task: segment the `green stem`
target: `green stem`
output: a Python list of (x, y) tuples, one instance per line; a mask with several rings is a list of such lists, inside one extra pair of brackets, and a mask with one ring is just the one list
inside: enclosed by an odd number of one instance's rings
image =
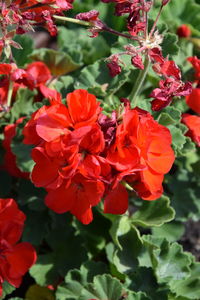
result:
[(87, 26), (91, 26), (91, 23), (86, 21), (81, 20), (73, 18), (65, 17), (61, 16), (53, 15), (54, 18), (58, 20), (65, 21), (78, 24), (81, 25)]
[[(58, 20), (74, 23), (81, 25), (92, 27), (94, 25), (90, 22), (89, 22), (73, 18), (66, 17), (54, 15), (53, 17)], [(110, 28), (106, 25), (105, 25), (102, 31), (105, 31), (115, 35), (124, 37), (128, 39), (135, 40), (139, 42), (138, 38), (130, 35), (129, 34), (121, 33), (111, 28)]]
[(132, 102), (132, 107), (136, 107), (137, 103), (137, 96), (140, 90), (147, 75), (150, 63), (150, 61), (148, 57), (146, 57), (145, 60), (144, 64), (144, 68), (142, 71), (141, 69), (138, 77), (130, 94), (128, 98), (129, 98), (130, 102)]
[(9, 86), (7, 97), (7, 107), (9, 108), (11, 105), (13, 90), (13, 83), (10, 79)]

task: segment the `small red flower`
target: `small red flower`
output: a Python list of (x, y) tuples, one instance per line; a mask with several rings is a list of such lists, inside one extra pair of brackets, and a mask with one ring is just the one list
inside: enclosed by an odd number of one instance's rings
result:
[(182, 81), (178, 81), (175, 79), (170, 77), (165, 80), (161, 80), (159, 83), (159, 88), (154, 89), (150, 95), (150, 97), (154, 98), (155, 99), (151, 102), (152, 108), (153, 109), (151, 110), (158, 111), (162, 109), (171, 103), (173, 97), (187, 96), (188, 95), (192, 92), (192, 84), (189, 82), (183, 83)]
[(188, 130), (186, 134), (188, 136), (196, 143), (199, 148), (200, 146), (200, 116), (193, 115), (187, 114), (183, 114), (182, 117), (182, 121), (188, 128)]
[(0, 297), (2, 294), (2, 283), (5, 281), (16, 287), (19, 287), (21, 283), (23, 275), (27, 272), (30, 267), (35, 263), (37, 256), (35, 251), (31, 244), (25, 242), (17, 244), (21, 236), (24, 224), (25, 219), (25, 215), (19, 210), (14, 200), (12, 199), (0, 199)]
[(180, 26), (177, 28), (177, 35), (181, 38), (186, 38), (191, 36), (191, 31), (189, 27), (187, 26), (189, 25), (184, 24)]

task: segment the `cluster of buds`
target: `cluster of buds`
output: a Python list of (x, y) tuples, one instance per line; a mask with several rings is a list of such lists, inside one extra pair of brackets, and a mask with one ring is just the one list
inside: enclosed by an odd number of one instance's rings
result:
[(162, 1), (157, 17), (149, 33), (148, 30), (148, 15), (153, 3), (152, 1), (136, 0), (101, 0), (105, 3), (112, 2), (116, 3), (115, 10), (115, 14), (118, 16), (128, 14), (127, 22), (127, 26), (130, 36), (125, 35), (131, 40), (134, 40), (138, 42), (138, 46), (134, 46), (130, 44), (124, 46), (125, 51), (113, 54), (107, 59), (107, 66), (112, 77), (116, 76), (122, 71), (123, 61), (121, 56), (126, 55), (130, 56), (132, 65), (136, 68), (143, 70), (148, 67), (148, 66), (151, 61), (153, 70), (157, 75), (162, 77), (159, 83), (159, 88), (154, 89), (150, 95), (154, 99), (151, 104), (153, 110), (157, 111), (169, 105), (174, 97), (186, 96), (190, 94), (192, 90), (192, 85), (188, 82), (184, 83), (181, 79), (181, 72), (177, 65), (172, 61), (163, 57), (161, 45), (163, 41), (163, 38), (156, 28), (159, 17), (164, 6), (168, 4), (169, 0)]

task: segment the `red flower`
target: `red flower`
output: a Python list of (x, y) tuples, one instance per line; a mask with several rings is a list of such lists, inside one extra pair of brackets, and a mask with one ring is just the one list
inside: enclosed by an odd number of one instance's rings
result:
[(159, 198), (163, 192), (162, 183), (165, 174), (169, 171), (174, 160), (174, 155), (171, 145), (171, 136), (169, 130), (155, 121), (150, 114), (139, 109), (131, 109), (127, 99), (123, 100), (125, 104), (124, 110), (118, 115), (114, 111), (111, 118), (100, 115), (101, 109), (95, 97), (84, 90), (77, 90), (67, 96), (67, 106), (53, 100), (49, 106), (45, 106), (36, 112), (26, 126), (24, 130), (26, 142), (30, 143), (32, 138), (38, 146), (33, 150), (32, 154), (35, 164), (32, 174), (32, 180), (36, 186), (47, 188), (46, 205), (57, 213), (62, 213), (69, 211), (85, 224), (92, 222), (92, 209), (104, 196), (104, 209), (105, 213), (122, 214), (128, 209), (128, 193), (121, 181), (128, 181), (136, 191), (139, 196), (147, 200), (151, 200)]
[(5, 280), (15, 287), (19, 287), (21, 283), (23, 275), (27, 272), (30, 267), (35, 263), (37, 257), (34, 248), (30, 244), (25, 242), (16, 244), (21, 236), (25, 219), (25, 215), (19, 210), (16, 204), (13, 199), (0, 199), (0, 297), (2, 294), (2, 284)]
[(186, 102), (189, 107), (195, 112), (199, 114), (200, 114), (200, 88), (195, 88), (191, 91), (193, 92), (188, 96), (186, 98)]
[(116, 139), (115, 143), (111, 147), (108, 152), (107, 158), (108, 162), (112, 165), (119, 171), (124, 171), (128, 170), (132, 172), (137, 169), (138, 171), (140, 158), (138, 149), (137, 149), (135, 141), (137, 128), (138, 127), (139, 119), (138, 114), (136, 110), (132, 110), (125, 114), (123, 119), (123, 123), (118, 126), (116, 133)]
[(123, 214), (127, 211), (128, 207), (128, 193), (126, 189), (123, 185), (119, 183), (119, 184), (106, 195), (104, 199), (104, 213), (119, 214)]
[(189, 27), (185, 24), (182, 25), (177, 28), (177, 35), (181, 38), (186, 38), (191, 36), (191, 31)]
[(153, 200), (159, 198), (162, 194), (163, 190), (162, 186), (162, 182), (164, 177), (163, 175), (169, 172), (173, 163), (175, 158), (174, 153), (171, 147), (172, 140), (170, 132), (167, 128), (159, 124), (153, 119), (149, 113), (141, 115), (140, 120), (139, 128), (138, 129), (137, 144), (141, 152), (141, 164), (146, 166), (146, 168), (140, 171), (140, 183), (136, 182), (136, 186), (134, 186), (142, 198), (148, 200)]
[[(33, 114), (31, 119), (26, 125), (23, 132), (25, 136), (24, 143), (36, 144), (42, 139), (49, 142), (63, 135), (68, 134), (70, 129), (94, 124), (96, 121), (101, 110), (99, 105), (100, 103), (96, 101), (96, 97), (85, 90), (75, 90), (74, 92), (67, 95), (67, 103), (68, 107), (62, 104), (57, 101), (52, 101), (50, 106), (43, 107)], [(33, 137), (34, 135), (34, 140), (32, 143)]]
[(182, 121), (188, 128), (188, 130), (186, 134), (188, 136), (200, 147), (200, 117), (198, 116), (187, 114), (183, 114), (182, 117)]
[(41, 1), (35, 0), (15, 0), (9, 3), (3, 7), (2, 13), (4, 17), (4, 21), (3, 24), (5, 28), (10, 25), (16, 26), (16, 31), (18, 34), (22, 34), (30, 30), (34, 26), (41, 23), (43, 24), (45, 20), (45, 25), (51, 34), (54, 35), (58, 32), (55, 25), (54, 25), (52, 17), (56, 14), (61, 14), (62, 11), (71, 9), (73, 0), (45, 0)]
[(150, 114), (139, 110), (133, 109), (135, 110), (126, 111), (123, 117), (123, 122), (118, 126), (116, 134), (116, 143), (109, 149), (107, 159), (118, 171), (121, 171), (123, 176), (135, 174), (133, 184), (134, 188), (143, 199), (151, 200), (159, 198), (163, 191), (162, 187), (163, 175), (169, 171), (174, 161), (174, 153), (171, 147), (171, 135), (168, 129), (154, 121)]
[(46, 205), (53, 210), (58, 213), (63, 213), (69, 211), (76, 216), (78, 220), (84, 224), (88, 224), (93, 220), (92, 211), (92, 206), (96, 206), (99, 202), (104, 192), (104, 184), (99, 180), (91, 180), (86, 178), (79, 174), (77, 174), (72, 180), (70, 185), (63, 184), (62, 186), (55, 190), (50, 190), (47, 195), (45, 201)]
[(23, 123), (21, 122), (25, 119), (23, 118), (21, 118), (17, 120), (15, 124), (10, 124), (4, 127), (4, 139), (2, 143), (3, 146), (6, 152), (5, 151), (4, 162), (3, 166), (12, 176), (16, 177), (29, 178), (29, 173), (25, 172), (22, 172), (17, 166), (16, 157), (13, 153), (11, 147), (11, 143), (16, 133), (16, 128), (18, 124)]
[(159, 88), (154, 89), (150, 95), (150, 97), (154, 98), (155, 99), (151, 102), (152, 108), (152, 110), (157, 111), (158, 111), (169, 105), (173, 98), (174, 97), (185, 96), (189, 95), (192, 91), (192, 86), (190, 82), (183, 83), (182, 81), (178, 81), (175, 79), (170, 77), (165, 80), (161, 80), (159, 83)]
[(44, 148), (40, 147), (34, 148), (32, 152), (32, 158), (36, 163), (33, 169), (31, 177), (34, 184), (38, 187), (44, 187), (54, 189), (58, 188), (62, 183), (64, 179), (70, 179), (75, 173), (79, 163), (80, 159), (80, 155), (78, 155), (78, 149), (77, 144), (73, 146), (69, 147), (64, 151), (61, 152), (59, 156), (52, 157), (47, 154)]
[(66, 98), (70, 116), (73, 124), (74, 128), (78, 128), (78, 127), (90, 125), (95, 123), (97, 119), (100, 112), (101, 112), (100, 103), (98, 102), (97, 101), (95, 96), (82, 89), (78, 89), (80, 90), (76, 90), (73, 92), (68, 94)]
[(14, 100), (17, 91), (20, 87), (24, 88), (26, 87), (32, 90), (36, 88), (39, 92), (39, 96), (36, 96), (36, 100), (41, 98), (41, 94), (47, 98), (52, 98), (54, 95), (54, 98), (58, 97), (58, 93), (48, 88), (46, 85), (52, 77), (50, 71), (46, 65), (42, 62), (35, 62), (28, 65), (26, 69), (18, 69), (14, 63), (10, 64), (0, 64), (0, 75), (4, 75), (0, 81), (0, 105), (2, 108), (2, 110), (6, 109), (6, 105), (9, 86), (10, 82), (13, 82), (13, 89), (12, 100)]
[(38, 61), (39, 62), (34, 62), (30, 64), (26, 67), (26, 71), (28, 75), (33, 77), (34, 85), (34, 87), (38, 87), (42, 84), (48, 83), (46, 82), (52, 78), (49, 68), (42, 62)]

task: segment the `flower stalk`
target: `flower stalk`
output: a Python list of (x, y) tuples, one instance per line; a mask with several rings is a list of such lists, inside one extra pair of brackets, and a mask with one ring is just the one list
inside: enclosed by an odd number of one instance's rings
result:
[(133, 108), (137, 106), (138, 95), (140, 91), (146, 77), (149, 69), (150, 64), (150, 60), (148, 56), (146, 56), (144, 64), (144, 69), (142, 70), (140, 70), (139, 75), (130, 94), (129, 97), (129, 99), (132, 104), (132, 106)]
[(7, 109), (8, 107), (8, 110), (11, 105), (13, 90), (13, 81), (10, 80), (9, 85), (7, 97)]

